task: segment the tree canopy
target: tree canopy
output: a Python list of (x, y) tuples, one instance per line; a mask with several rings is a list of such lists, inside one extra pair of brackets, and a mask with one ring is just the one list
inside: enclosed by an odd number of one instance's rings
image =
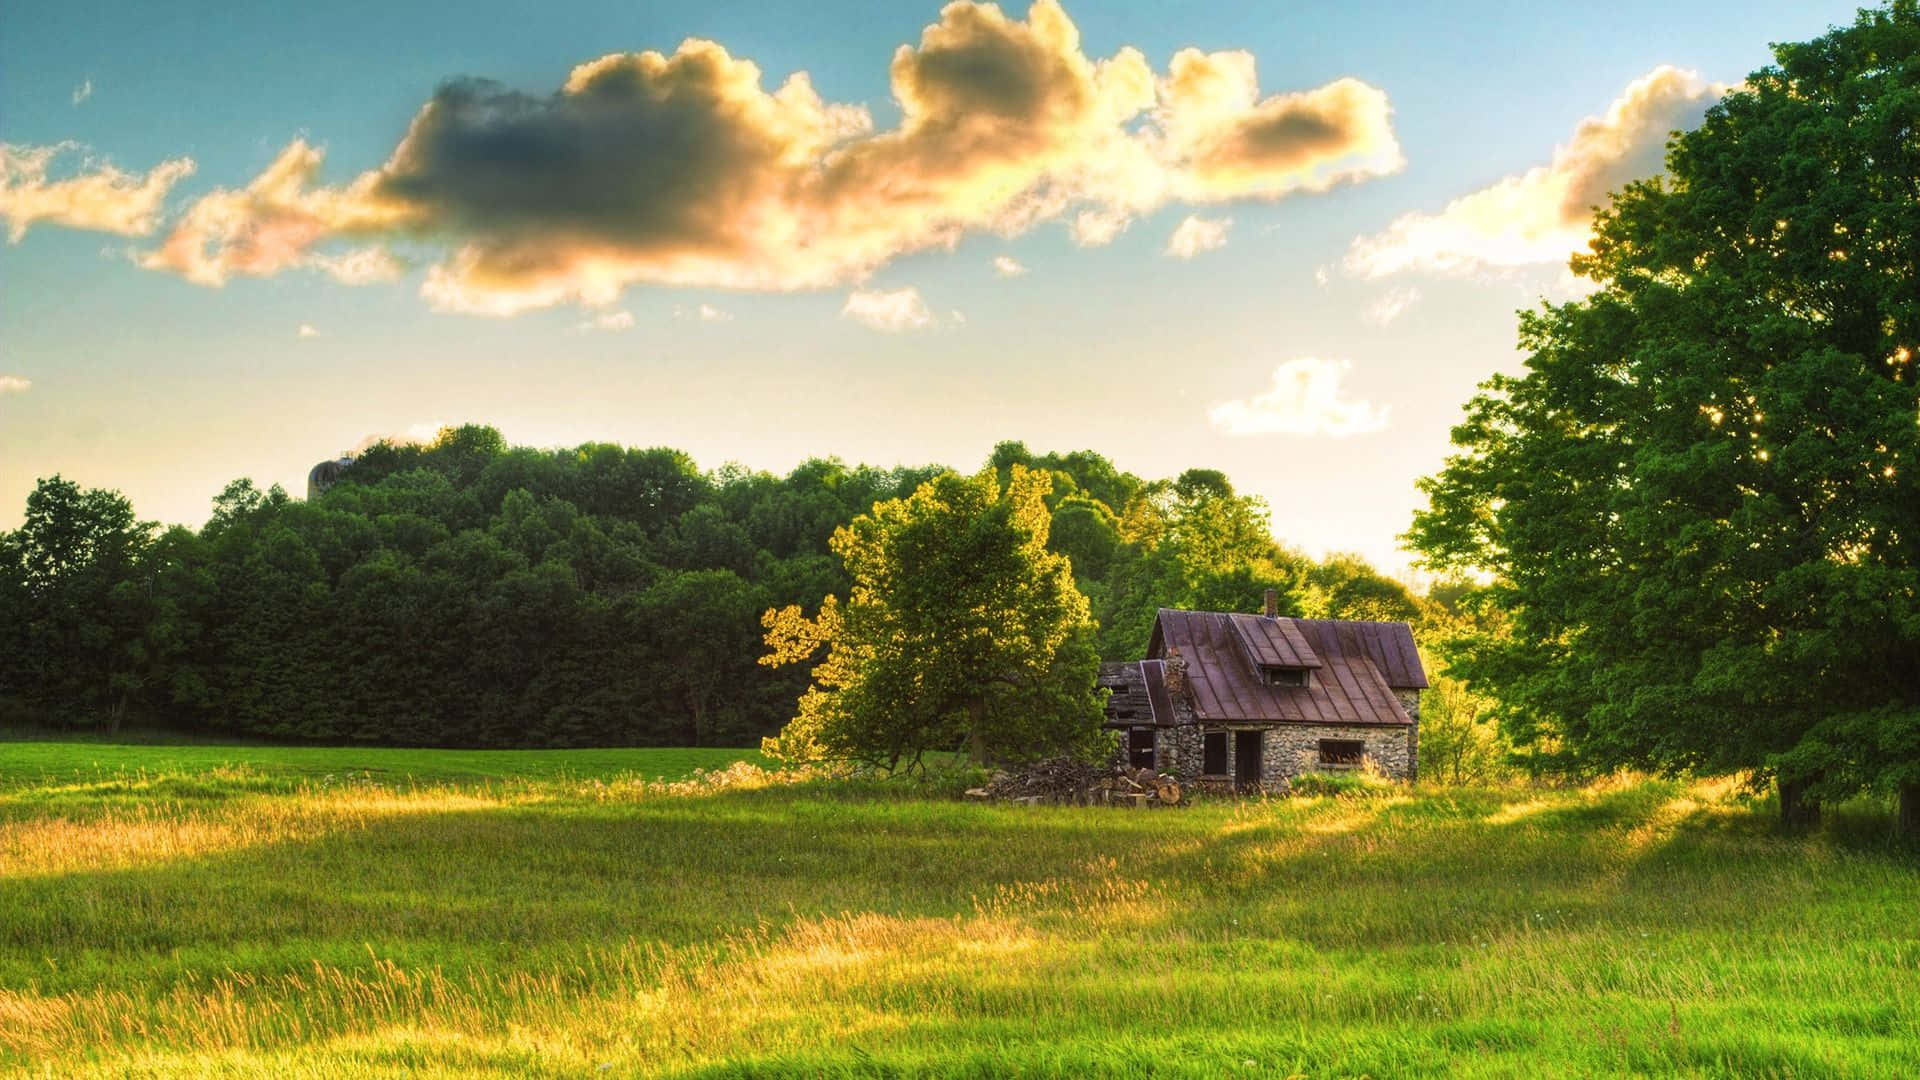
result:
[[(509, 446), (491, 427), (449, 428), (430, 444), (379, 444), (361, 453), (331, 488), (309, 502), (238, 479), (217, 495), (203, 527), (154, 533), (119, 495), (50, 477), (32, 494), (23, 528), (0, 536), (0, 715), (68, 725), (113, 725), (123, 714), (182, 729), (316, 740), (459, 746), (748, 745), (782, 728), (807, 684), (806, 666), (762, 667), (762, 612), (850, 596), (851, 577), (831, 545), (835, 532), (881, 503), (907, 498), (946, 467), (876, 468), (816, 457), (781, 476), (731, 465), (705, 472), (680, 450), (595, 443), (551, 450)], [(1411, 605), (1403, 588), (1346, 559), (1317, 563), (1274, 544), (1259, 501), (1237, 495), (1217, 472), (1146, 482), (1091, 451), (1039, 455), (1005, 442), (988, 463), (1005, 489), (1016, 466), (1034, 471), (1046, 551), (1061, 558), (1090, 602), (1097, 651), (1113, 659), (1141, 656), (1156, 607), (1222, 604), (1256, 611), (1263, 585), (1282, 587), (1290, 610), (1314, 611), (1385, 592), (1388, 607)]]
[(1487, 694), (1514, 739), (1574, 767), (1774, 771), (1790, 793), (1841, 794), (1872, 786), (1920, 790), (1920, 400), (1920, 19), (1913, 0), (1899, 0), (1813, 42), (1776, 46), (1775, 59), (1669, 144), (1668, 177), (1631, 184), (1598, 214), (1591, 251), (1572, 264), (1598, 288), (1589, 298), (1522, 314), (1526, 373), (1490, 379), (1453, 433), (1458, 452), (1424, 485), (1431, 507), (1417, 516), (1409, 538), (1432, 567), (1490, 572), (1494, 598), (1512, 617), (1501, 632), (1466, 636), (1454, 666)]
[(807, 661), (825, 648), (794, 720), (765, 747), (788, 759), (852, 759), (886, 765), (917, 764), (927, 751), (968, 749), (976, 762), (1027, 758), (1075, 750), (1090, 754), (1100, 747), (1102, 709), (1095, 682), (1094, 626), (1065, 556), (1047, 550), (1050, 516), (1043, 500), (1054, 484), (1051, 475), (1012, 463), (1004, 489), (991, 469), (971, 478), (948, 472), (923, 484), (908, 498), (883, 501), (836, 532), (832, 542), (852, 581), (846, 603), (828, 595), (814, 619), (792, 606), (765, 615), (770, 666)]

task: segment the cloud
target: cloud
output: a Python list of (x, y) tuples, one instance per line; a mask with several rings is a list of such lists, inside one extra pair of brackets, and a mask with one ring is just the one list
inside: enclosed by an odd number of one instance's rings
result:
[(94, 92), (94, 86), (89, 78), (73, 90), (71, 97), (71, 104), (76, 107), (88, 100)]
[(1663, 170), (1665, 141), (1673, 130), (1694, 127), (1728, 87), (1706, 83), (1695, 73), (1663, 65), (1630, 84), (1602, 115), (1582, 120), (1570, 141), (1555, 149), (1550, 163), (1505, 177), (1488, 187), (1452, 200), (1438, 213), (1409, 213), (1392, 222), (1383, 232), (1354, 240), (1344, 261), (1348, 273), (1373, 278), (1410, 270), (1456, 273), (1559, 262), (1588, 247), (1594, 208), (1630, 181), (1654, 175)]
[(1408, 287), (1393, 289), (1377, 299), (1364, 310), (1363, 316), (1366, 320), (1380, 326), (1385, 326), (1391, 323), (1420, 301), (1421, 294), (1418, 288)]
[(298, 338), (305, 339), (317, 338), (321, 336), (321, 332), (316, 328), (309, 324), (302, 324), (298, 327), (296, 335)]
[(314, 253), (305, 257), (303, 264), (326, 273), (340, 283), (350, 285), (364, 285), (394, 280), (404, 272), (404, 264), (384, 248), (378, 246), (355, 249), (337, 254)]
[(319, 269), (348, 284), (363, 284), (397, 277), (400, 265), (378, 245), (335, 255), (313, 250), (320, 242), (336, 238), (376, 236), (412, 221), (407, 209), (372, 197), (376, 177), (369, 173), (345, 188), (312, 187), (324, 159), (324, 151), (296, 138), (243, 190), (219, 189), (199, 199), (171, 229), (161, 246), (136, 258), (144, 268), (175, 271), (193, 282), (218, 288), (235, 275), (268, 276), (295, 267)]
[(635, 324), (635, 319), (631, 312), (626, 310), (618, 310), (599, 314), (579, 323), (576, 328), (582, 332), (597, 331), (617, 332), (631, 329)]
[(1184, 259), (1190, 259), (1203, 252), (1217, 249), (1227, 244), (1227, 233), (1232, 223), (1232, 219), (1211, 219), (1190, 215), (1179, 223), (1170, 238), (1164, 254)]
[(1349, 362), (1303, 357), (1284, 362), (1276, 366), (1269, 389), (1249, 399), (1227, 401), (1214, 406), (1207, 414), (1213, 426), (1229, 435), (1279, 434), (1343, 436), (1379, 431), (1386, 425), (1387, 410), (1362, 401), (1345, 400), (1341, 396), (1341, 383), (1350, 367)]
[(1069, 224), (1069, 232), (1074, 244), (1083, 247), (1099, 247), (1110, 243), (1131, 223), (1133, 214), (1124, 210), (1108, 208), (1104, 209), (1088, 209), (1079, 211)]
[(1186, 48), (1175, 55), (1161, 87), (1160, 124), (1177, 165), (1173, 177), (1177, 197), (1191, 202), (1213, 202), (1260, 196), (1272, 198), (1299, 191), (1324, 191), (1335, 185), (1393, 173), (1405, 165), (1390, 125), (1391, 108), (1384, 92), (1354, 78), (1342, 78), (1317, 89), (1259, 98), (1254, 57), (1243, 50), (1207, 54)]
[(124, 172), (107, 163), (84, 159), (82, 171), (62, 179), (48, 180), (48, 172), (55, 159), (81, 149), (71, 142), (39, 147), (0, 143), (0, 218), (7, 220), (9, 241), (18, 244), (33, 223), (43, 221), (71, 228), (127, 235), (147, 235), (156, 229), (164, 200), (172, 187), (195, 170), (194, 162), (186, 157), (163, 162), (143, 175)]
[(995, 257), (992, 264), (995, 270), (1000, 276), (1007, 277), (1021, 276), (1029, 272), (1028, 268), (1010, 256), (1003, 254)]
[(23, 377), (11, 375), (0, 375), (0, 395), (4, 395), (24, 393), (32, 387), (32, 381)]
[(760, 68), (714, 42), (690, 38), (673, 51), (612, 54), (576, 66), (558, 90), (542, 97), (471, 77), (442, 84), (383, 164), (336, 188), (316, 184), (322, 152), (299, 139), (246, 188), (214, 191), (194, 205), (143, 264), (215, 286), (236, 275), (319, 267), (324, 244), (438, 246), (420, 291), (435, 309), (501, 316), (566, 302), (604, 308), (634, 284), (786, 290), (855, 285), (901, 254), (951, 248), (969, 232), (1016, 235), (1046, 222), (1067, 221), (1077, 244), (1109, 243), (1133, 218), (1173, 201), (1208, 204), (1317, 191), (1401, 168), (1385, 93), (1352, 79), (1262, 98), (1250, 54), (1181, 51), (1161, 76), (1130, 46), (1102, 59), (1084, 54), (1077, 29), (1055, 0), (1039, 0), (1021, 21), (991, 4), (947, 4), (916, 45), (901, 45), (888, 68), (899, 124), (879, 131), (865, 107), (824, 102), (802, 72), (767, 90)]
[(851, 318), (875, 330), (889, 332), (927, 329), (935, 326), (935, 319), (915, 286), (891, 291), (871, 291), (857, 290), (849, 294), (841, 311), (842, 317)]

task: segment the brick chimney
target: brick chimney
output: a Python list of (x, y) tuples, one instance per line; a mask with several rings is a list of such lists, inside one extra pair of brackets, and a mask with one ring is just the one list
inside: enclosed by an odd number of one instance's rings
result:
[(1264, 591), (1263, 615), (1267, 618), (1272, 619), (1277, 618), (1279, 614), (1278, 593), (1276, 589), (1269, 588)]

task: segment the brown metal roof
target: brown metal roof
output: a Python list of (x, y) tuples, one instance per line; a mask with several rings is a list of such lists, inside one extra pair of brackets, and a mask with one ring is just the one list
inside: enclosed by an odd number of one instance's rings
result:
[(1402, 622), (1291, 619), (1282, 621), (1291, 622), (1313, 641), (1327, 641), (1330, 635), (1341, 644), (1332, 647), (1337, 651), (1360, 652), (1373, 662), (1388, 685), (1396, 689), (1425, 689), (1429, 686), (1409, 624)]
[(1322, 663), (1305, 637), (1292, 620), (1242, 614), (1229, 614), (1231, 627), (1255, 665), (1291, 669), (1310, 669), (1322, 667)]
[(1242, 617), (1223, 613), (1160, 609), (1148, 651), (1157, 660), (1176, 652), (1187, 661), (1187, 682), (1197, 716), (1202, 720), (1354, 724), (1406, 724), (1411, 722), (1392, 691), (1426, 687), (1408, 624), (1279, 619), (1270, 621), (1290, 624), (1320, 664), (1305, 687), (1269, 685), (1243, 651), (1249, 649), (1236, 625)]

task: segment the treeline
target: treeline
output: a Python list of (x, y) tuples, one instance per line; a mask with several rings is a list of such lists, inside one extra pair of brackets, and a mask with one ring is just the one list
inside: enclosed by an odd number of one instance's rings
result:
[[(805, 669), (762, 667), (762, 611), (794, 603), (810, 610), (848, 584), (827, 543), (835, 530), (879, 501), (906, 496), (944, 467), (882, 469), (811, 459), (783, 477), (730, 466), (706, 473), (682, 452), (595, 443), (561, 451), (511, 447), (490, 427), (447, 428), (432, 445), (376, 444), (312, 502), (237, 480), (220, 493), (203, 528), (156, 530), (117, 494), (48, 478), (30, 495), (22, 528), (0, 536), (0, 705), (14, 715), (63, 725), (116, 727), (128, 716), (174, 728), (314, 740), (482, 747), (747, 744), (781, 729), (801, 692)], [(1139, 657), (1160, 605), (1257, 611), (1265, 588), (1279, 589), (1287, 612), (1309, 616), (1420, 619), (1422, 603), (1354, 557), (1313, 560), (1273, 542), (1260, 500), (1238, 494), (1221, 472), (1197, 469), (1147, 482), (1092, 452), (1035, 455), (1019, 443), (1001, 443), (987, 464), (1005, 476), (1015, 463), (1051, 472), (1052, 547), (1068, 556), (1099, 624), (1102, 656)]]

